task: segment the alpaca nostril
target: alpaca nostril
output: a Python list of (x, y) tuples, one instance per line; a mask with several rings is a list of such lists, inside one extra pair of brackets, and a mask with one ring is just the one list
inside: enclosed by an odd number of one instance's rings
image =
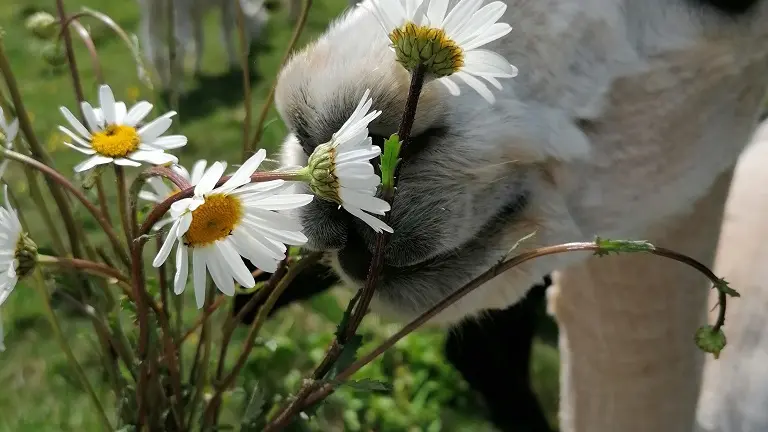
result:
[(320, 250), (325, 250), (340, 249), (345, 246), (351, 221), (351, 215), (344, 211), (338, 208), (337, 204), (316, 197), (312, 202), (302, 208), (300, 215), (302, 225), (304, 228), (304, 232), (308, 239), (307, 247), (311, 249)]

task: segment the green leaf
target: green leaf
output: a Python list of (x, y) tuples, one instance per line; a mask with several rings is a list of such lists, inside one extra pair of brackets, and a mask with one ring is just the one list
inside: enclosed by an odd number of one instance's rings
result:
[(356, 304), (360, 297), (362, 293), (362, 289), (359, 289), (355, 295), (349, 302), (346, 308), (334, 334), (337, 340), (343, 340), (343, 336), (347, 327), (352, 313)]
[(331, 380), (355, 361), (357, 357), (357, 352), (362, 345), (363, 339), (361, 335), (354, 334), (343, 346), (341, 353), (328, 373), (327, 378)]
[(357, 381), (353, 380), (339, 381), (334, 381), (333, 384), (338, 387), (342, 386), (346, 386), (351, 388), (355, 390), (367, 392), (382, 391), (390, 391), (390, 386), (383, 382), (371, 379), (362, 379)]
[(385, 190), (393, 190), (395, 183), (395, 174), (397, 166), (400, 162), (399, 155), (402, 145), (397, 134), (393, 134), (385, 141), (380, 165), (382, 178), (382, 188)]
[(599, 237), (595, 238), (595, 243), (600, 249), (593, 253), (598, 256), (605, 256), (613, 253), (617, 254), (622, 253), (648, 252), (654, 250), (655, 246), (649, 242), (641, 240), (640, 241), (624, 240), (617, 240), (603, 239)]
[(250, 424), (256, 422), (261, 417), (266, 400), (265, 396), (261, 389), (255, 384), (251, 393), (248, 403), (245, 408), (242, 421), (243, 424)]
[(695, 335), (695, 341), (698, 347), (703, 351), (714, 355), (715, 359), (719, 358), (719, 355), (726, 345), (726, 337), (722, 329), (715, 330), (710, 324), (699, 328)]
[(733, 297), (740, 297), (740, 294), (735, 290), (730, 287), (728, 282), (722, 278), (717, 281), (713, 286), (720, 292), (728, 296)]

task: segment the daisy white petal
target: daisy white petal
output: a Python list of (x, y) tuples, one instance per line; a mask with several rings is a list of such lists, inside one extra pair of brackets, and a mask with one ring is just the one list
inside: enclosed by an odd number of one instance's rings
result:
[(169, 136), (159, 137), (154, 140), (150, 146), (153, 147), (166, 150), (179, 148), (185, 146), (188, 141), (187, 137), (180, 135), (171, 135)]
[(132, 126), (136, 126), (140, 122), (152, 111), (153, 105), (146, 101), (141, 101), (132, 106), (126, 115), (123, 121), (125, 125)]
[(480, 80), (469, 74), (464, 72), (460, 72), (455, 75), (461, 79), (467, 84), (480, 94), (486, 101), (492, 104), (495, 102), (495, 97), (485, 84), (483, 84)]
[(85, 127), (76, 118), (68, 109), (64, 107), (60, 107), (60, 111), (68, 122), (74, 128), (77, 133), (81, 134), (82, 137), (86, 139), (90, 139), (91, 135)]
[(96, 153), (95, 151), (91, 149), (73, 145), (73, 144), (67, 142), (63, 142), (63, 144), (81, 153), (88, 155), (92, 155)]
[(113, 160), (114, 165), (133, 167), (139, 167), (142, 165), (138, 162), (136, 162), (128, 159), (122, 158), (117, 158)]
[(173, 111), (161, 116), (139, 129), (138, 128), (138, 133), (144, 142), (151, 142), (167, 131), (170, 127), (172, 123), (171, 117), (177, 114)]
[(116, 112), (115, 101), (114, 95), (111, 89), (108, 85), (101, 85), (99, 88), (99, 99), (100, 107), (104, 116), (104, 118), (107, 124), (117, 124), (116, 116)]
[(176, 156), (166, 153), (162, 151), (149, 151), (139, 150), (128, 155), (131, 160), (142, 162), (149, 162), (155, 165), (161, 165), (169, 163), (174, 163), (178, 162), (178, 158)]
[(206, 248), (195, 248), (192, 252), (193, 261), (192, 265), (193, 269), (193, 284), (197, 308), (202, 308), (205, 302), (206, 282), (206, 259), (207, 252)]
[[(205, 170), (208, 161), (202, 160), (197, 160), (193, 166), (189, 177), (189, 181), (193, 184), (197, 184), (201, 179)], [(226, 165), (222, 163), (225, 169)]]
[(214, 162), (203, 175), (201, 179), (195, 187), (194, 192), (195, 196), (201, 196), (210, 192), (213, 190), (216, 184), (221, 178), (225, 168), (220, 162)]
[(217, 188), (214, 192), (219, 192), (230, 191), (238, 187), (250, 182), (251, 175), (255, 172), (266, 157), (266, 150), (261, 149), (250, 157), (221, 187)]
[(388, 225), (374, 216), (364, 212), (358, 208), (351, 206), (345, 205), (342, 207), (351, 214), (364, 222), (372, 228), (378, 233), (385, 231), (393, 234), (393, 229)]
[(97, 154), (92, 156), (88, 159), (75, 166), (74, 169), (75, 172), (82, 172), (91, 169), (96, 166), (113, 162), (113, 158)]
[(153, 267), (158, 267), (162, 265), (167, 259), (174, 244), (177, 239), (176, 233), (180, 224), (180, 220), (176, 220), (173, 224), (170, 229), (167, 236), (152, 263)]
[[(216, 244), (223, 264), (227, 266), (229, 272), (240, 285), (247, 288), (251, 288), (256, 285), (253, 276), (244, 263), (241, 257), (237, 252), (232, 244), (227, 239)], [(224, 293), (228, 295), (234, 295), (234, 288), (231, 293)]]
[(91, 148), (91, 147), (90, 143), (77, 135), (68, 129), (62, 126), (58, 126), (58, 128), (61, 132), (65, 134), (71, 138), (78, 144), (79, 144), (85, 148)]
[(188, 276), (188, 248), (180, 241), (177, 246), (176, 265), (177, 270), (174, 276), (174, 293), (178, 295), (184, 291)]

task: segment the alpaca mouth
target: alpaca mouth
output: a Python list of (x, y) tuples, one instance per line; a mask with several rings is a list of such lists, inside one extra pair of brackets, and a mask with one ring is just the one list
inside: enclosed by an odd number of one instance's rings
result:
[[(454, 258), (468, 255), (483, 249), (483, 244), (489, 242), (497, 234), (516, 219), (527, 206), (529, 194), (526, 190), (516, 195), (494, 215), (487, 222), (470, 240), (458, 246), (414, 264), (399, 266), (390, 264), (385, 261), (381, 274), (381, 279), (387, 279), (415, 275), (426, 269), (433, 268)], [(361, 284), (366, 280), (373, 256), (363, 239), (356, 231), (350, 229), (345, 247), (335, 252), (339, 269), (352, 280)]]

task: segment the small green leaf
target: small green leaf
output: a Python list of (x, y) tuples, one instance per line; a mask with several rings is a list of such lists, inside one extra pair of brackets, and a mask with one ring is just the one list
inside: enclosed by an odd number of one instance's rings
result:
[(713, 286), (720, 292), (728, 296), (733, 297), (740, 297), (740, 294), (735, 290), (730, 287), (728, 282), (722, 278), (717, 281)]
[(367, 392), (380, 391), (389, 391), (390, 387), (384, 382), (378, 381), (371, 379), (362, 379), (357, 381), (353, 380), (339, 381), (334, 381), (333, 384), (338, 387), (342, 386), (346, 386), (351, 388), (355, 390)]
[(350, 318), (356, 304), (360, 297), (362, 293), (362, 289), (359, 289), (355, 295), (349, 302), (346, 308), (334, 334), (337, 340), (343, 340), (344, 334), (348, 325)]
[(355, 361), (357, 357), (357, 351), (362, 345), (363, 340), (362, 335), (354, 335), (343, 345), (342, 350), (339, 356), (328, 373), (327, 378), (331, 379), (335, 378), (338, 374), (345, 369)]
[(245, 408), (242, 421), (243, 424), (250, 424), (256, 422), (261, 417), (266, 400), (265, 396), (261, 389), (255, 384), (251, 393), (248, 403)]
[(699, 328), (695, 335), (695, 341), (698, 347), (703, 351), (714, 355), (715, 359), (719, 358), (719, 355), (726, 345), (726, 337), (721, 328), (715, 331), (713, 327), (708, 325)]
[(381, 164), (380, 164), (382, 180), (382, 186), (384, 190), (393, 190), (395, 183), (395, 174), (397, 166), (400, 162), (399, 155), (402, 145), (397, 134), (393, 134), (385, 141), (381, 158)]
[(600, 249), (594, 252), (596, 256), (605, 256), (611, 253), (620, 254), (621, 253), (648, 252), (654, 250), (655, 246), (649, 242), (641, 240), (640, 241), (624, 240), (616, 240), (604, 239), (597, 237), (594, 242)]
[(95, 184), (98, 179), (103, 173), (104, 170), (107, 165), (99, 165), (93, 169), (88, 172), (85, 177), (82, 184), (83, 189), (90, 190)]

